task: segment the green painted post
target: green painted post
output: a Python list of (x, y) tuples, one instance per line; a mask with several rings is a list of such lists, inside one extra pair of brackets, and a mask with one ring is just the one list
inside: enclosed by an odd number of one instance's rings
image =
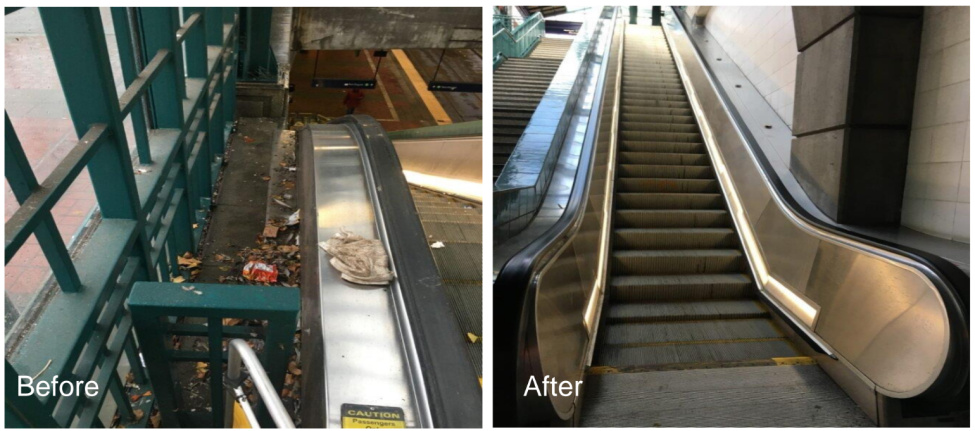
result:
[(208, 330), (207, 338), (209, 351), (210, 377), (210, 392), (212, 416), (214, 419), (212, 426), (217, 427), (225, 426), (222, 422), (224, 416), (223, 367), (223, 328), (222, 317), (209, 316), (207, 320)]
[[(175, 411), (182, 403), (175, 398), (180, 394), (175, 388), (169, 360), (172, 351), (164, 344), (171, 334), (160, 318), (170, 316), (207, 318), (207, 332), (211, 378), (211, 403), (214, 427), (222, 425), (222, 389), (224, 379), (222, 342), (225, 331), (221, 320), (225, 318), (236, 318), (267, 321), (263, 362), (269, 378), (277, 391), (281, 390), (289, 356), (293, 349), (293, 336), (300, 307), (300, 293), (298, 289), (267, 286), (136, 282), (128, 301), (137, 334), (142, 343), (150, 378), (157, 396), (164, 427), (179, 426)], [(270, 426), (267, 415), (262, 408), (262, 424)], [(192, 291), (186, 291), (183, 287), (193, 285)]]
[[(111, 11), (124, 81), (126, 87), (130, 86), (139, 73), (137, 66), (127, 8), (121, 7), (112, 7)], [(132, 122), (138, 156), (140, 164), (152, 164), (152, 159), (148, 139), (148, 129), (145, 114), (143, 110), (143, 102), (145, 98), (144, 95), (134, 102), (135, 104), (130, 114)]]
[(200, 20), (186, 35), (184, 40), (186, 52), (186, 64), (187, 76), (193, 78), (205, 78), (207, 75), (207, 52), (205, 28), (206, 15), (204, 7), (183, 7), (183, 16), (187, 21), (196, 13), (200, 14)]
[(273, 8), (269, 7), (249, 7), (247, 11), (247, 48), (245, 56), (244, 79), (261, 81), (276, 80), (277, 68), (270, 46), (272, 14)]
[[(226, 121), (223, 114), (222, 101), (226, 77), (224, 73), (227, 64), (225, 56), (221, 54), (216, 60), (215, 69), (219, 72), (214, 75), (213, 91), (209, 103), (208, 111), (212, 113), (208, 122), (209, 127), (207, 133), (211, 154), (215, 157), (222, 157), (225, 151), (225, 143), (224, 130)], [(224, 44), (223, 35), (223, 9), (214, 7), (207, 7), (206, 12), (208, 18), (205, 22), (206, 42), (209, 46), (222, 48)]]
[[(35, 229), (34, 234), (44, 254), (61, 289), (67, 292), (79, 292), (82, 287), (77, 271), (66, 248), (53, 218), (50, 214), (46, 214)], [(5, 175), (18, 203), (23, 204), (37, 188), (38, 184), (8, 115), (5, 111)], [(6, 263), (14, 256), (5, 256)]]
[[(39, 11), (71, 117), (77, 135), (80, 140), (94, 123), (107, 124), (109, 134), (87, 165), (102, 216), (106, 219), (128, 219), (143, 223), (140, 203), (129, 149), (127, 144), (116, 90), (99, 9), (95, 8), (43, 8)], [(148, 262), (151, 246), (143, 231), (138, 238), (143, 260)]]
[(131, 423), (136, 419), (128, 396), (125, 391), (124, 387), (118, 376), (118, 372), (112, 372), (112, 375), (109, 380), (108, 388), (115, 402), (118, 407), (118, 411), (123, 423)]
[(149, 90), (151, 97), (152, 111), (155, 128), (167, 128), (182, 129), (185, 119), (183, 109), (183, 100), (186, 94), (182, 60), (182, 47), (176, 43), (177, 17), (173, 8), (147, 7), (138, 9), (142, 30), (143, 57), (152, 60), (160, 49), (167, 49), (173, 54), (162, 68)]
[(236, 102), (236, 85), (238, 72), (239, 50), (239, 40), (240, 28), (238, 8), (229, 7), (231, 8), (224, 8), (224, 22), (234, 26), (230, 36), (230, 43), (231, 49), (228, 58), (226, 62), (230, 72), (226, 74), (224, 82), (224, 87), (222, 91), (223, 106), (223, 110), (226, 120), (231, 122), (235, 120)]
[(92, 124), (101, 123), (108, 124), (111, 134), (88, 164), (99, 205), (104, 218), (137, 219), (141, 210), (135, 183), (133, 168), (122, 124), (115, 84), (109, 60), (103, 28), (98, 8), (40, 8), (40, 13), (77, 136), (81, 139)]
[(50, 411), (34, 396), (19, 396), (17, 385), (19, 375), (9, 361), (5, 360), (5, 410), (4, 423), (6, 428), (58, 428), (62, 427), (54, 419)]

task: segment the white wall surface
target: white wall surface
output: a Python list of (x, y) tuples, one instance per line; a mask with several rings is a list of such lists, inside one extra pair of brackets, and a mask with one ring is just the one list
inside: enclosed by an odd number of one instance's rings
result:
[(925, 7), (922, 42), (906, 183), (901, 225), (939, 237), (970, 243), (970, 94), (970, 7)]
[(783, 120), (791, 129), (794, 104), (797, 59), (798, 55), (791, 6), (761, 7), (745, 7), (717, 6), (711, 8), (704, 23), (706, 28)]

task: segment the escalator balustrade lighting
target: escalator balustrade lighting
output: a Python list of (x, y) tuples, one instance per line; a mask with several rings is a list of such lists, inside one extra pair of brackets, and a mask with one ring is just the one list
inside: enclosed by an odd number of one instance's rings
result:
[(478, 183), (455, 179), (444, 177), (430, 175), (412, 171), (404, 170), (403, 172), (408, 183), (421, 187), (480, 202), (482, 201), (482, 185)]
[[(765, 257), (755, 238), (751, 223), (746, 222), (747, 218), (737, 190), (728, 171), (726, 163), (718, 147), (707, 117), (701, 114), (704, 112), (694, 88), (687, 79), (685, 67), (680, 56), (674, 56), (677, 67), (681, 72), (680, 76), (693, 109), (697, 113), (699, 128), (712, 159), (720, 184), (724, 188), (734, 221), (742, 237), (745, 251), (759, 282), (758, 287), (767, 292), (779, 303), (808, 328), (813, 331), (819, 307), (770, 274)], [(668, 33), (664, 32), (669, 39)]]

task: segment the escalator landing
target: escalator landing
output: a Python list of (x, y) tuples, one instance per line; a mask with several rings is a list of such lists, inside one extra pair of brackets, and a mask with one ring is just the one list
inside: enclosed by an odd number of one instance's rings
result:
[(758, 366), (628, 373), (607, 373), (590, 375), (586, 381), (587, 391), (583, 408), (581, 425), (587, 427), (679, 426), (686, 427), (804, 427), (875, 426), (872, 422), (842, 390), (817, 365), (784, 365), (780, 366)]

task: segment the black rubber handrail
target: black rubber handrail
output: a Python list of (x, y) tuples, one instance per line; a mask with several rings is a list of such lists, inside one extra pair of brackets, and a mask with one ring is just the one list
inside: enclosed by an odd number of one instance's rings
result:
[(369, 161), (377, 199), (381, 208), (396, 276), (400, 284), (422, 372), (434, 426), (440, 428), (478, 428), (482, 426), (482, 393), (458, 322), (445, 291), (397, 154), (383, 127), (372, 116), (352, 115), (333, 120), (329, 124), (345, 124), (359, 136), (364, 157)]

